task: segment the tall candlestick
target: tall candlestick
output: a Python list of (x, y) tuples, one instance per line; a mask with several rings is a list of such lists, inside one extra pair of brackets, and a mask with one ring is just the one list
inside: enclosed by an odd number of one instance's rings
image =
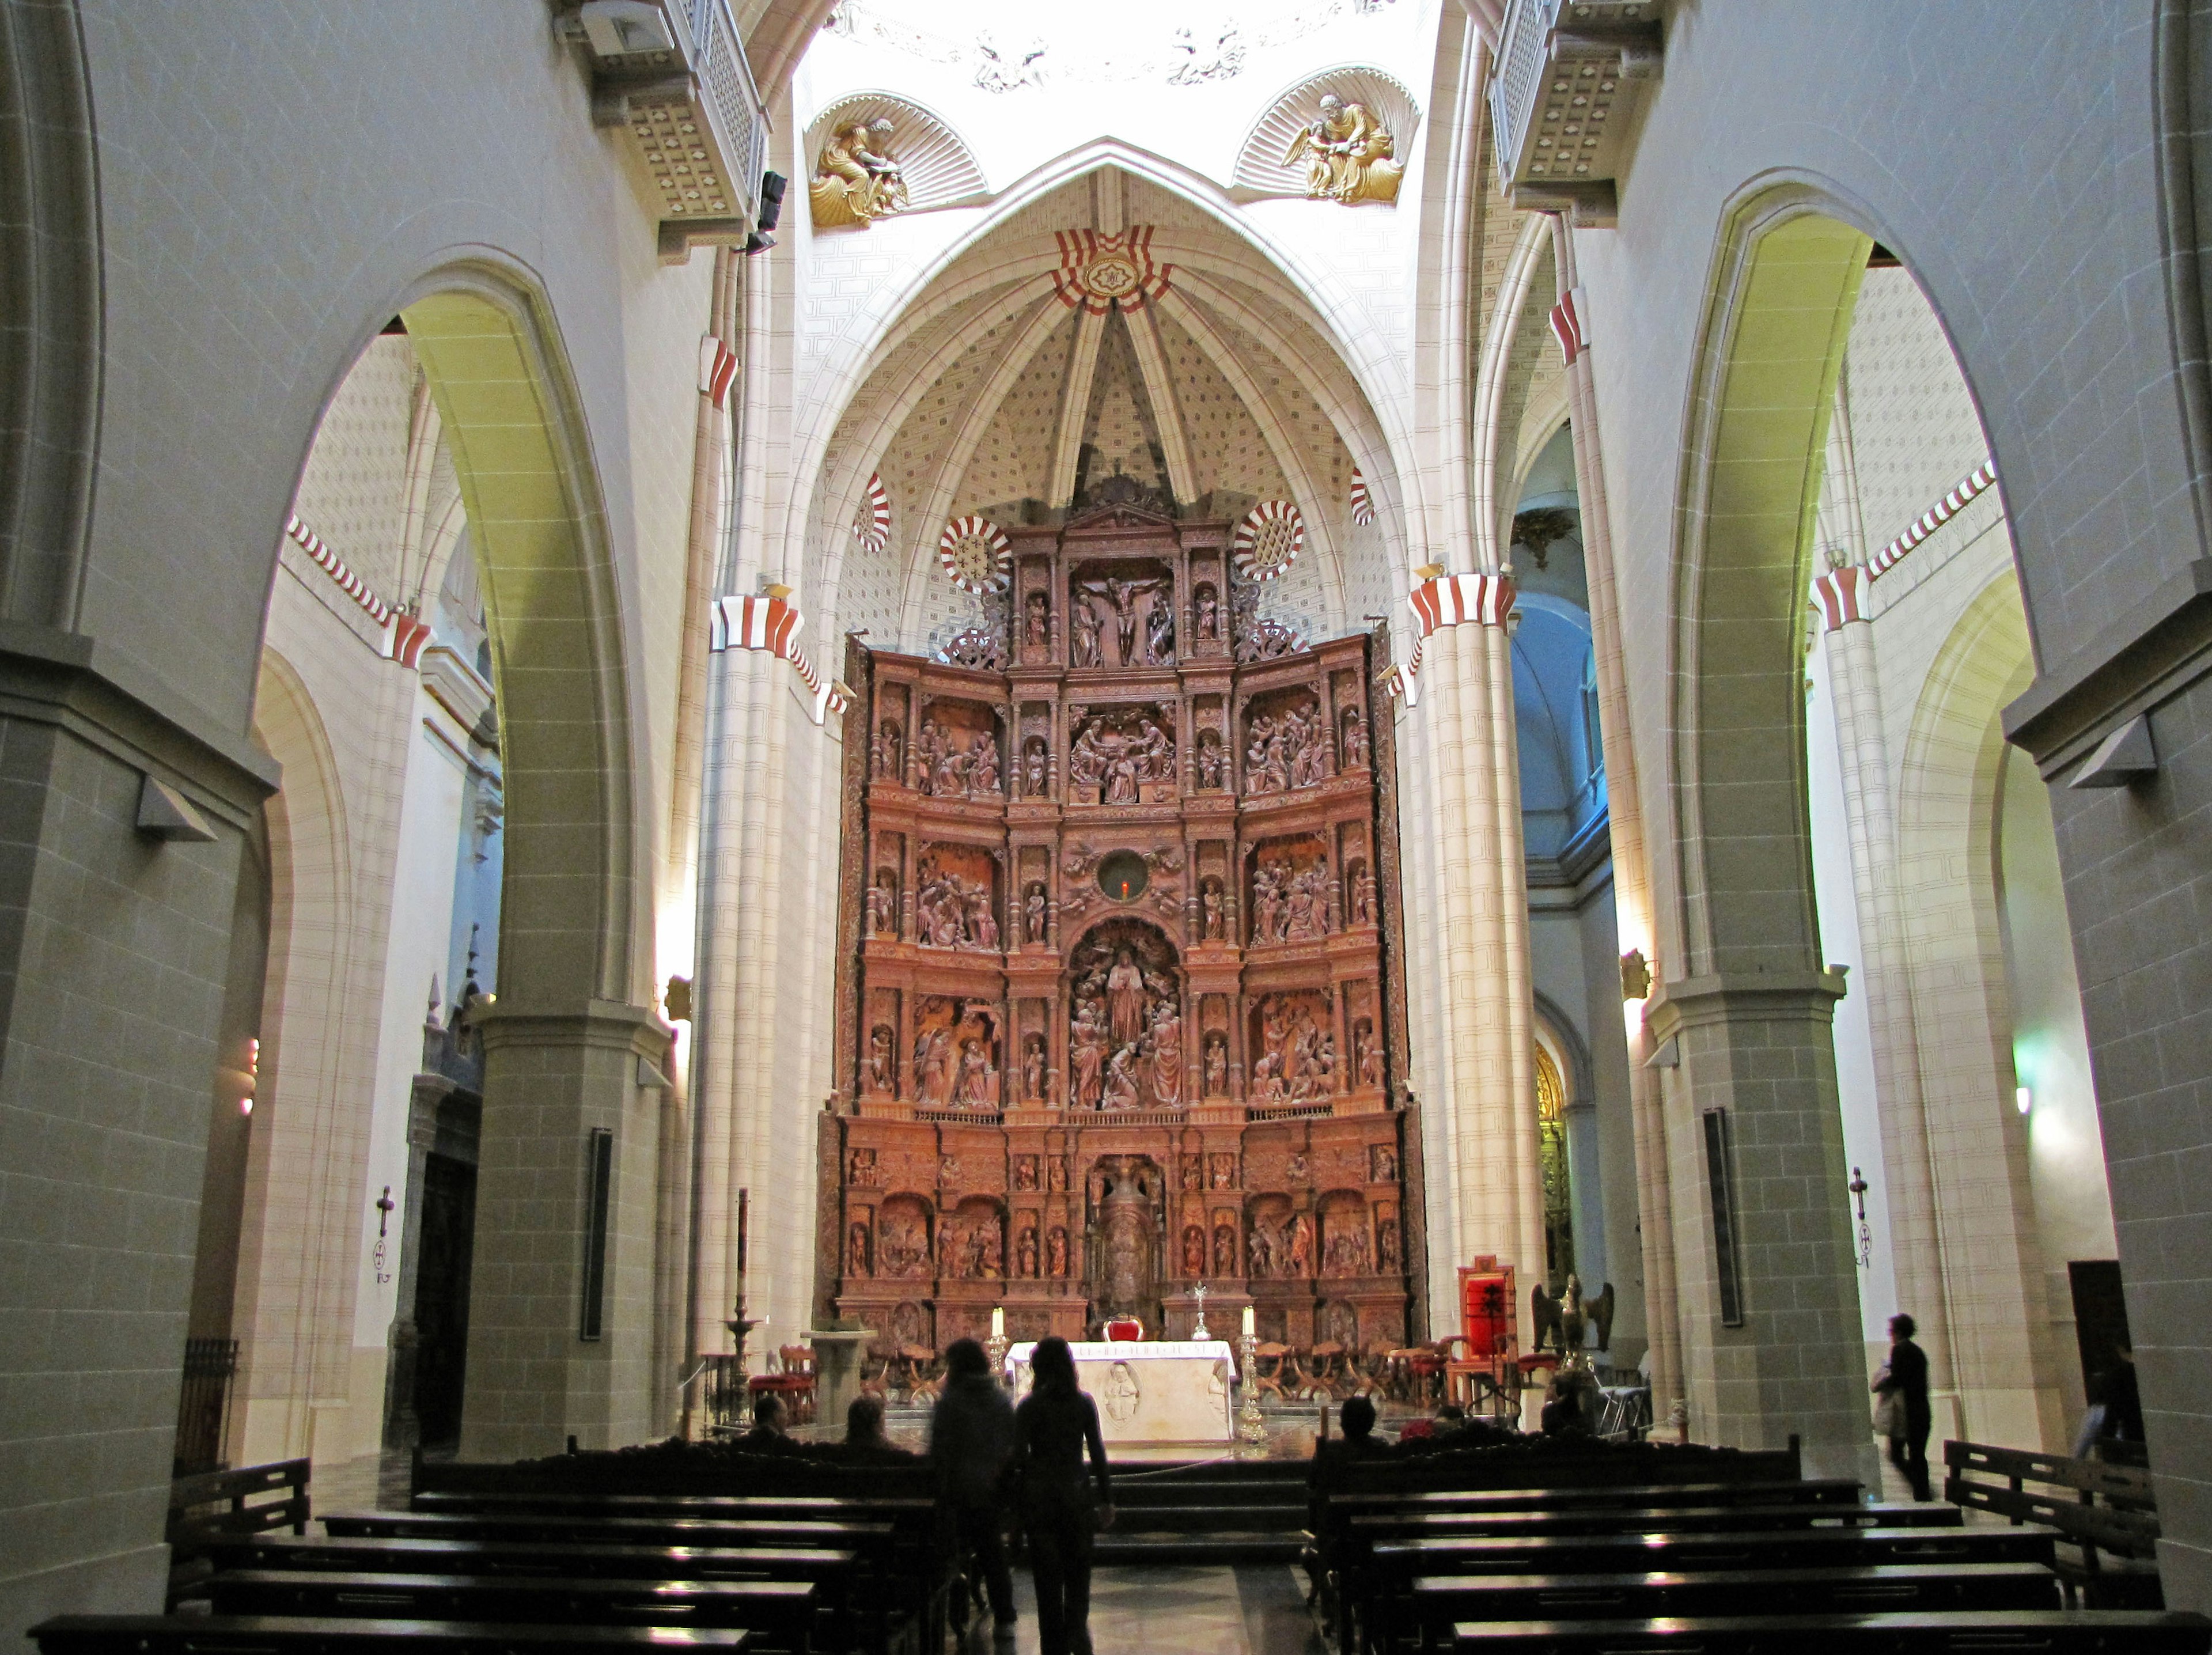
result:
[(741, 1188), (738, 1193), (738, 1204), (737, 1232), (736, 1272), (741, 1296), (744, 1281), (746, 1272), (747, 1246), (749, 1216), (749, 1189)]
[(1249, 1305), (1243, 1307), (1242, 1316), (1242, 1335), (1248, 1339), (1255, 1336), (1256, 1330), (1255, 1307)]
[(1005, 1336), (1005, 1312), (1003, 1307), (994, 1307), (991, 1313), (991, 1336), (995, 1339)]

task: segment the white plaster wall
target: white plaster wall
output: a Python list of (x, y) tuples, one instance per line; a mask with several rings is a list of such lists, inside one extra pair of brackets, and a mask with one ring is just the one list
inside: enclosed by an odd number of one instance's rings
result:
[[(345, 1439), (352, 1454), (373, 1453), (380, 1445), (386, 1357), (390, 1324), (397, 1314), (408, 1178), (407, 1129), (414, 1078), (422, 1068), (423, 1026), (434, 982), (443, 1005), (452, 1002), (452, 987), (444, 979), (452, 941), (455, 853), (460, 840), (466, 781), (465, 731), (418, 683), (412, 697), (412, 729), (408, 739), (391, 887), (380, 1019), (376, 1046), (360, 1221), (362, 1227), (352, 1337), (353, 1349)], [(388, 1189), (393, 1208), (386, 1217), (374, 1205)], [(380, 1218), (384, 1244), (382, 1258), (377, 1256)]]
[[(2070, 1329), (2073, 1319), (2065, 1267), (2069, 1260), (2113, 1259), (2117, 1251), (2098, 1104), (2090, 1063), (2075, 955), (2062, 885), (2048, 789), (2027, 756), (2012, 749), (2005, 758), (2001, 793), (1998, 856), (2015, 1084), (2028, 1088), (2032, 1104), (2027, 1119), (2030, 1177), (2045, 1264), (2053, 1323)], [(2068, 1381), (2069, 1417), (2078, 1416), (2081, 1378), (2070, 1346), (2057, 1351), (2059, 1370)]]
[(1841, 758), (1827, 654), (1817, 648), (1807, 655), (1807, 757), (1812, 862), (1823, 958), (1832, 965), (1844, 966), (1851, 989), (1835, 1007), (1833, 1026), (1838, 1097), (1848, 1159), (1866, 1178), (1864, 1233), (1853, 1205), (1853, 1233), (1862, 1240), (1859, 1299), (1864, 1336), (1873, 1361), (1887, 1345), (1887, 1320), (1899, 1309), (1892, 1252), (1874, 1056)]

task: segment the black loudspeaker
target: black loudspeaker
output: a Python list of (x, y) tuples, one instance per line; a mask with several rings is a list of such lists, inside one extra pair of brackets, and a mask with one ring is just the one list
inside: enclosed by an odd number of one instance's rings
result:
[(778, 225), (787, 181), (784, 176), (772, 171), (763, 173), (761, 191), (761, 204), (757, 228), (763, 232), (774, 230)]

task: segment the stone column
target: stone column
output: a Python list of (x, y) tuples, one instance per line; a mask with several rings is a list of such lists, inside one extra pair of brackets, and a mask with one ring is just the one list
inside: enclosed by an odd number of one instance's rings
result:
[[(1595, 383), (1589, 350), (1583, 348), (1567, 366), (1575, 458), (1607, 781), (1618, 939), (1623, 958), (1639, 952), (1655, 980), (1660, 974), (1651, 876), (1629, 696)], [(1655, 1423), (1686, 1420), (1678, 1317), (1673, 1198), (1658, 1077), (1649, 1065), (1656, 1044), (1638, 1014), (1625, 1019), (1641, 1221), (1639, 1238)], [(1557, 280), (1563, 297), (1577, 285), (1573, 238), (1561, 220), (1553, 228)]]
[[(669, 1032), (648, 1008), (594, 1001), (579, 1011), (537, 1011), (499, 1002), (483, 1019), (485, 1077), (461, 1456), (501, 1461), (559, 1452), (571, 1435), (585, 1449), (625, 1445), (652, 1434), (655, 1220), (659, 1153), (659, 1071), (668, 1057)], [(589, 1135), (601, 1129), (612, 1133), (612, 1175), (598, 1337), (584, 1336), (584, 1293), (590, 1220)]]

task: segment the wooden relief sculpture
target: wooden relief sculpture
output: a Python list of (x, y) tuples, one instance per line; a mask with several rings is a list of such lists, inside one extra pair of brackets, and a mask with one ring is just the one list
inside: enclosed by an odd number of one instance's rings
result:
[(1060, 525), (1008, 528), (1003, 591), (973, 647), (925, 657), (854, 648), (848, 679), (870, 686), (850, 718), (834, 1165), (824, 1198), (843, 1202), (820, 1286), (823, 1311), (940, 1342), (985, 1325), (1001, 1305), (1010, 1328), (1085, 1337), (1112, 1311), (1170, 1337), (1188, 1330), (1201, 1284), (1212, 1317), (1251, 1302), (1271, 1336), (1308, 1345), (1334, 1329), (1365, 1348), (1392, 1348), (1419, 1333), (1418, 1238), (1401, 1177), (1418, 1142), (1391, 1080), (1403, 1043), (1394, 978), (1396, 839), (1380, 815), (1395, 787), (1387, 718), (1378, 725), (1365, 634), (1310, 644), (1256, 618), (1233, 523), (1183, 521), (1121, 498)]

